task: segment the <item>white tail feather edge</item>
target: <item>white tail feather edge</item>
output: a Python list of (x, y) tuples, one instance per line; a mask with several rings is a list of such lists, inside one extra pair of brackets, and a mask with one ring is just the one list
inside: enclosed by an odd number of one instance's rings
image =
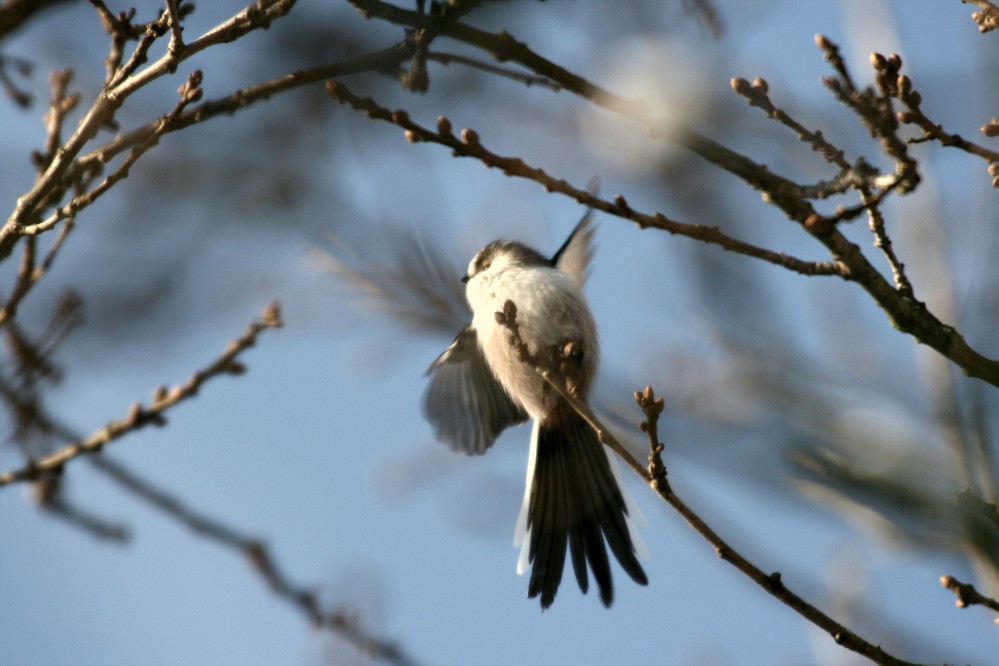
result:
[[(516, 571), (519, 576), (523, 574), (529, 569), (530, 539), (530, 531), (527, 527), (527, 518), (531, 495), (531, 485), (534, 475), (539, 435), (539, 421), (533, 420), (529, 458), (525, 481), (525, 490), (521, 508), (516, 524), (513, 545), (520, 548)], [(627, 511), (626, 522), (634, 549), (640, 559), (651, 560), (651, 554), (640, 533), (638, 528), (647, 526), (647, 521), (628, 489), (622, 482), (619, 465), (615, 455), (608, 448), (601, 445), (607, 458), (613, 475), (623, 497)]]
[(529, 564), (530, 539), (527, 527), (528, 513), (531, 495), (531, 487), (536, 461), (540, 427), (539, 420), (533, 420), (530, 444), (529, 458), (525, 481), (525, 490), (521, 508), (516, 524), (513, 545), (521, 549), (517, 565), (517, 574), (521, 575), (528, 570)]

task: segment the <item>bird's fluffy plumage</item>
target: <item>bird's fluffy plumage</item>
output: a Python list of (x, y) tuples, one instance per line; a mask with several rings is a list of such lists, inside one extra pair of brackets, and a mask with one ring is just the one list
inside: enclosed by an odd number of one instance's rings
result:
[(528, 597), (539, 597), (543, 609), (551, 605), (560, 584), (567, 554), (571, 559), (577, 582), (585, 594), (589, 585), (588, 567), (597, 583), (603, 603), (609, 606), (614, 596), (607, 546), (631, 578), (644, 586), (648, 580), (635, 555), (635, 541), (628, 523), (628, 507), (604, 449), (590, 425), (512, 348), (509, 327), (496, 320), (508, 300), (517, 305), (517, 329), (531, 356), (542, 359), (550, 348), (572, 341), (576, 349), (570, 358), (562, 359), (561, 369), (579, 397), (585, 401), (596, 373), (599, 351), (596, 328), (581, 289), (587, 277), (593, 231), (587, 216), (579, 223), (561, 249), (550, 259), (519, 243), (498, 240), (484, 247), (470, 262), (466, 279), (466, 295), (473, 311), (473, 320), (430, 368), (431, 377), (423, 407), (439, 439), (467, 453), (484, 453), (504, 427), (525, 421), (528, 415), (534, 420), (524, 502), (515, 540), (524, 545), (518, 571), (532, 565)]

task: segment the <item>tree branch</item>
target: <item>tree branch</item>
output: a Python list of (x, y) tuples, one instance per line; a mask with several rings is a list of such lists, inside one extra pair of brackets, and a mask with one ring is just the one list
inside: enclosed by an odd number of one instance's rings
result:
[(0, 259), (9, 255), (25, 226), (37, 222), (45, 202), (58, 198), (68, 185), (64, 175), (79, 153), (101, 128), (111, 122), (117, 110), (132, 93), (154, 80), (175, 70), (180, 63), (211, 45), (234, 40), (251, 31), (268, 27), (273, 20), (287, 14), (296, 0), (261, 0), (251, 5), (177, 52), (168, 51), (158, 60), (141, 71), (135, 71), (144, 60), (152, 42), (167, 31), (170, 13), (165, 11), (158, 19), (147, 24), (147, 29), (128, 62), (115, 71), (91, 107), (86, 113), (74, 133), (54, 155), (44, 172), (28, 192), (19, 197), (13, 211), (0, 229)]
[(241, 532), (187, 505), (169, 493), (108, 457), (90, 457), (91, 462), (102, 472), (136, 496), (187, 527), (196, 534), (229, 549), (239, 552), (274, 593), (300, 611), (317, 627), (329, 630), (345, 639), (368, 657), (385, 660), (399, 666), (412, 666), (416, 663), (393, 643), (368, 634), (344, 611), (331, 611), (323, 609), (321, 601), (313, 590), (296, 584), (284, 573), (267, 544), (261, 539)]
[(506, 300), (503, 311), (495, 313), (497, 322), (510, 332), (510, 344), (520, 360), (534, 369), (595, 431), (601, 442), (613, 450), (667, 503), (683, 517), (685, 521), (714, 548), (718, 556), (731, 564), (770, 594), (827, 633), (841, 646), (864, 656), (881, 665), (896, 666), (916, 666), (912, 663), (896, 658), (831, 618), (786, 587), (779, 572), (766, 573), (743, 556), (718, 535), (701, 517), (675, 494), (667, 480), (667, 472), (660, 456), (665, 446), (658, 440), (657, 422), (663, 408), (662, 398), (656, 399), (650, 386), (634, 396), (647, 417), (640, 427), (650, 439), (649, 469), (643, 468), (591, 411), (584, 401), (575, 396), (558, 370), (558, 362), (545, 363), (540, 358), (546, 351), (552, 359), (558, 359), (566, 345), (560, 342), (550, 350), (543, 350), (534, 356), (528, 353), (526, 345), (521, 339), (517, 322), (517, 306), (510, 300)]
[(983, 11), (971, 13), (971, 18), (978, 24), (980, 33), (988, 32), (999, 27), (999, 8), (988, 0), (962, 0), (962, 3), (969, 4), (973, 4), (979, 7)]
[[(889, 282), (870, 262), (858, 246), (847, 239), (835, 226), (839, 219), (822, 216), (803, 196), (803, 186), (773, 173), (766, 167), (682, 125), (666, 128), (658, 126), (644, 105), (621, 97), (599, 87), (540, 56), (505, 32), (492, 34), (457, 22), (438, 27), (439, 33), (488, 51), (498, 60), (518, 62), (537, 74), (551, 79), (567, 90), (640, 123), (654, 136), (668, 138), (762, 191), (766, 201), (776, 206), (827, 248), (841, 276), (860, 285), (878, 304), (894, 327), (931, 347), (960, 367), (966, 374), (999, 387), (999, 361), (985, 357), (972, 348), (956, 329), (942, 322), (922, 303)], [(853, 107), (880, 138), (884, 149), (898, 164), (898, 175), (906, 187), (914, 187), (918, 182), (903, 142), (891, 135), (888, 116), (853, 103)], [(405, 25), (426, 26), (429, 19), (375, 0), (349, 0), (367, 14)], [(383, 109), (353, 96), (338, 82), (327, 87), (334, 96), (341, 93), (345, 100), (353, 99), (374, 109), (373, 117), (395, 122), (392, 117), (409, 122), (403, 112), (383, 116)], [(820, 35), (816, 40), (826, 57), (839, 71), (846, 72), (835, 44)], [(846, 75), (839, 85), (847, 101), (852, 80)], [(549, 178), (553, 190), (566, 193), (564, 182)], [(461, 143), (478, 145), (477, 135), (470, 131)], [(595, 203), (579, 198), (579, 202), (606, 210)], [(520, 160), (510, 160), (505, 168), (514, 168)], [(406, 137), (425, 138), (418, 131)]]
[(242, 336), (230, 342), (224, 352), (214, 361), (203, 369), (196, 371), (187, 381), (168, 390), (164, 386), (157, 389), (149, 406), (144, 407), (138, 402), (133, 405), (125, 418), (110, 423), (85, 439), (70, 444), (21, 468), (0, 474), (0, 487), (18, 482), (36, 479), (40, 474), (61, 471), (66, 463), (84, 454), (98, 452), (107, 444), (129, 433), (151, 424), (161, 426), (165, 424), (164, 414), (179, 403), (197, 394), (203, 384), (214, 377), (225, 374), (236, 375), (245, 372), (245, 367), (236, 360), (240, 353), (254, 345), (259, 334), (264, 330), (282, 326), (278, 305), (274, 303), (266, 308), (261, 318), (252, 322)]
[[(952, 591), (957, 598), (955, 605), (959, 608), (965, 608), (972, 605), (983, 605), (999, 613), (999, 602), (978, 592), (973, 585), (964, 583), (949, 575), (940, 576), (940, 582), (942, 586)], [(999, 624), (999, 617), (997, 617), (994, 623)]]
[(405, 111), (392, 111), (380, 106), (370, 98), (358, 98), (342, 82), (332, 81), (327, 84), (328, 93), (340, 103), (366, 113), (369, 117), (392, 123), (404, 129), (406, 139), (412, 142), (432, 142), (451, 148), (455, 156), (475, 158), (489, 167), (500, 169), (507, 175), (533, 180), (550, 192), (558, 192), (576, 200), (582, 204), (634, 222), (641, 228), (655, 228), (720, 246), (727, 250), (766, 261), (806, 275), (838, 275), (845, 277), (842, 267), (834, 263), (811, 262), (762, 248), (728, 236), (717, 227), (686, 223), (670, 219), (661, 213), (647, 214), (632, 209), (622, 195), (611, 202), (600, 198), (586, 190), (573, 187), (566, 180), (553, 178), (542, 169), (529, 165), (519, 158), (499, 156), (484, 147), (475, 131), (470, 129), (462, 130), (460, 139), (453, 134), (450, 121), (443, 116), (438, 119), (438, 132), (433, 131), (413, 122)]

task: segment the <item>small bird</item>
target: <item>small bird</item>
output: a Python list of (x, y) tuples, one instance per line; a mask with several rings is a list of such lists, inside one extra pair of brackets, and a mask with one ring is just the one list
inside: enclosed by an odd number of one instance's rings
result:
[(536, 370), (557, 355), (558, 377), (579, 400), (586, 400), (596, 374), (599, 356), (597, 329), (581, 289), (587, 278), (593, 231), (588, 212), (551, 259), (522, 244), (501, 240), (488, 244), (472, 258), (463, 281), (474, 318), (429, 368), (430, 382), (424, 396), (424, 412), (438, 439), (467, 454), (484, 454), (506, 427), (533, 419), (525, 493), (514, 541), (521, 549), (518, 574), (532, 566), (527, 597), (539, 597), (542, 610), (552, 605), (561, 581), (568, 549), (579, 588), (586, 594), (589, 586), (587, 563), (598, 585), (602, 602), (609, 607), (614, 597), (607, 545), (625, 571), (638, 584), (647, 585), (647, 577), (636, 556), (636, 546), (645, 547), (630, 525), (628, 507), (608, 456), (594, 429)]

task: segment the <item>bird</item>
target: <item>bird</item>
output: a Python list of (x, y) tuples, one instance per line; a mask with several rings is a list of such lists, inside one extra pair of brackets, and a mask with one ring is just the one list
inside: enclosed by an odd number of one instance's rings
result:
[(538, 598), (543, 611), (551, 606), (560, 585), (568, 553), (579, 589), (586, 594), (591, 572), (605, 607), (612, 605), (614, 590), (607, 546), (630, 578), (641, 586), (649, 583), (637, 556), (646, 549), (632, 523), (633, 513), (616, 476), (616, 467), (590, 423), (538, 372), (539, 367), (555, 368), (555, 381), (563, 381), (568, 393), (586, 404), (600, 362), (597, 328), (582, 289), (588, 277), (594, 231), (590, 211), (580, 220), (561, 247), (550, 258), (519, 242), (503, 240), (492, 241), (472, 257), (464, 277), (466, 298), (472, 310), (472, 320), (426, 370), (430, 378), (423, 399), (423, 410), (438, 439), (457, 451), (472, 455), (484, 455), (505, 428), (533, 420), (524, 497), (515, 532), (515, 546), (521, 547), (517, 570), (520, 575), (531, 567), (527, 598)]

